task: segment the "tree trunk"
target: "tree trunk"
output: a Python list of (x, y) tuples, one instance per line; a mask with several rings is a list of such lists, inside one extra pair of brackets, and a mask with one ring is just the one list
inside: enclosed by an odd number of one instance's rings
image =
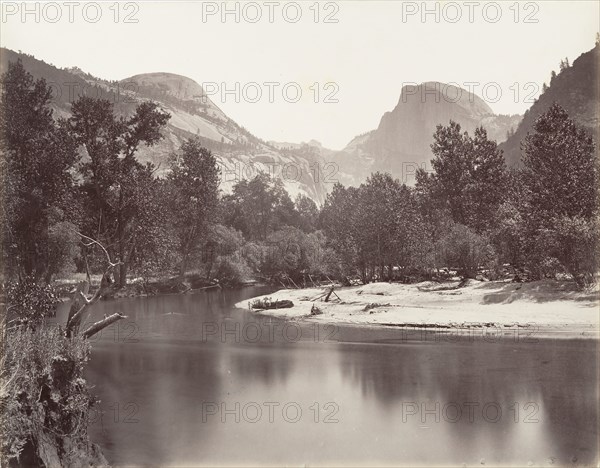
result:
[(207, 281), (210, 281), (211, 277), (212, 270), (213, 266), (213, 261), (211, 260), (208, 265), (207, 269), (206, 278)]
[(180, 265), (178, 278), (179, 282), (183, 282), (185, 278), (185, 274), (186, 274), (189, 257), (187, 253), (185, 254), (184, 254)]
[(53, 273), (52, 269), (49, 268), (46, 272), (44, 276), (44, 280), (46, 284), (50, 284), (50, 283), (52, 279)]
[(72, 296), (71, 300), (71, 304), (69, 312), (67, 322), (66, 335), (69, 339), (73, 334), (77, 334), (81, 320), (82, 315), (80, 314), (78, 319), (72, 322), (73, 316), (84, 306), (84, 301), (81, 295), (87, 295), (89, 292), (90, 283), (87, 281), (81, 281), (77, 286)]
[(209, 250), (208, 260), (207, 263), (206, 280), (210, 282), (211, 277), (212, 269), (214, 265), (214, 262), (216, 255), (212, 247), (210, 247)]
[(120, 264), (118, 269), (119, 271), (119, 275), (118, 288), (120, 289), (125, 287), (127, 283), (127, 275), (128, 265), (125, 261), (124, 263)]

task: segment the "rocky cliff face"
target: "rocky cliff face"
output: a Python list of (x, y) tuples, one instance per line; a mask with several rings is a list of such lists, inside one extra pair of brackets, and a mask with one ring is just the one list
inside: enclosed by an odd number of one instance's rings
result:
[(597, 77), (600, 70), (600, 45), (596, 45), (595, 48), (583, 54), (575, 60), (571, 66), (564, 69), (552, 78), (548, 87), (525, 114), (523, 119), (513, 135), (506, 142), (501, 145), (508, 165), (514, 166), (520, 164), (522, 155), (519, 144), (532, 129), (535, 121), (540, 115), (548, 110), (554, 102), (562, 106), (576, 123), (588, 131), (595, 139), (598, 144), (600, 140), (600, 82)]
[[(409, 176), (419, 167), (429, 168), (432, 156), (430, 147), (437, 124), (448, 125), (450, 119), (458, 122), (465, 131), (471, 133), (479, 126), (485, 126), (490, 138), (499, 141), (505, 140), (508, 130), (516, 128), (522, 116), (506, 116), (496, 115), (482, 99), (462, 88), (437, 82), (427, 82), (417, 86), (412, 85), (403, 87), (398, 103), (392, 111), (384, 114), (377, 129), (357, 137), (344, 149), (344, 153), (348, 154), (363, 161), (363, 167), (372, 170), (388, 171), (405, 182), (411, 183)], [(339, 154), (338, 159), (343, 160), (345, 155)], [(355, 170), (353, 176), (360, 172)]]
[(168, 155), (177, 150), (186, 138), (196, 136), (216, 155), (222, 170), (222, 189), (228, 193), (235, 183), (244, 178), (251, 178), (261, 170), (281, 179), (292, 198), (301, 193), (309, 196), (318, 203), (322, 203), (331, 184), (322, 176), (323, 160), (319, 152), (307, 153), (295, 148), (280, 149), (258, 138), (231, 119), (209, 99), (200, 85), (189, 78), (169, 73), (151, 73), (134, 76), (118, 82), (105, 80), (91, 76), (77, 68), (60, 69), (28, 55), (1, 48), (0, 59), (0, 73), (5, 73), (10, 61), (22, 60), (25, 68), (36, 78), (45, 78), (54, 91), (53, 108), (57, 117), (69, 117), (72, 103), (81, 95), (104, 98), (114, 103), (115, 111), (123, 116), (132, 115), (137, 104), (145, 100), (154, 100), (172, 116), (164, 133), (165, 138), (157, 145), (151, 148), (141, 148), (137, 157), (143, 162), (149, 161), (160, 167), (157, 174), (164, 174), (168, 169)]

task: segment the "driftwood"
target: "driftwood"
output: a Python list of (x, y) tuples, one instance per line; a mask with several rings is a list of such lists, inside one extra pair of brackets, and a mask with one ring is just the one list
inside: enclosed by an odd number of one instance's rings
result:
[(219, 282), (208, 286), (197, 288), (189, 288), (189, 289), (185, 291), (185, 293), (203, 290), (214, 288), (222, 288)]
[(286, 308), (290, 308), (294, 306), (293, 302), (290, 300), (275, 300), (277, 301), (270, 302), (263, 304), (263, 308), (266, 309), (275, 309)]
[(83, 332), (82, 337), (86, 339), (94, 335), (103, 329), (109, 326), (113, 323), (121, 319), (128, 318), (120, 313), (115, 313), (95, 323)]
[(290, 308), (294, 306), (293, 302), (290, 300), (278, 300), (272, 301), (268, 298), (262, 300), (258, 300), (250, 304), (249, 309), (257, 309), (261, 310), (271, 309)]
[(335, 286), (332, 285), (324, 300), (326, 302), (328, 302), (332, 294), (336, 296), (334, 297), (338, 297), (336, 298), (341, 301), (340, 297), (334, 292), (334, 290)]
[(323, 292), (312, 300), (319, 300), (327, 302), (330, 300), (331, 295), (334, 295), (341, 302), (341, 298), (334, 292), (335, 286), (333, 285), (328, 288), (330, 289)]

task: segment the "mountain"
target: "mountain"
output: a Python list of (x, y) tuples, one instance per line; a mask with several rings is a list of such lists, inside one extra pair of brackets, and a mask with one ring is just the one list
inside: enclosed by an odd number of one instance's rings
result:
[(377, 128), (354, 137), (342, 151), (332, 151), (314, 140), (305, 143), (263, 141), (229, 118), (207, 95), (198, 83), (187, 77), (165, 72), (141, 74), (119, 81), (110, 81), (97, 78), (75, 67), (60, 69), (26, 54), (0, 48), (0, 73), (5, 73), (9, 61), (22, 60), (25, 67), (35, 78), (45, 78), (54, 91), (53, 108), (57, 117), (69, 117), (71, 103), (85, 91), (86, 96), (102, 97), (113, 102), (117, 113), (126, 117), (133, 113), (137, 104), (145, 100), (154, 100), (171, 115), (163, 141), (151, 148), (143, 147), (137, 155), (142, 162), (149, 161), (159, 166), (159, 175), (168, 171), (167, 157), (188, 137), (197, 136), (207, 148), (213, 151), (222, 167), (222, 189), (228, 193), (235, 183), (243, 178), (251, 178), (261, 170), (282, 179), (285, 187), (292, 197), (301, 192), (321, 204), (335, 181), (347, 185), (359, 185), (372, 171), (387, 171), (409, 184), (414, 183), (414, 173), (419, 166), (429, 170), (432, 157), (430, 146), (437, 125), (456, 121), (471, 134), (478, 125), (486, 128), (489, 137), (500, 143), (509, 166), (520, 162), (520, 142), (531, 128), (535, 119), (555, 102), (561, 104), (577, 122), (598, 138), (600, 84), (596, 81), (600, 46), (593, 49), (585, 53), (552, 79), (550, 85), (523, 117), (518, 115), (497, 115), (480, 97), (456, 86), (433, 82), (404, 86), (394, 109), (383, 115)]
[[(377, 129), (354, 138), (341, 153), (336, 155), (336, 160), (344, 172), (352, 179), (361, 173), (378, 170), (390, 172), (405, 182), (412, 183), (406, 176), (414, 173), (417, 167), (429, 168), (432, 157), (430, 146), (433, 141), (433, 135), (438, 124), (447, 125), (451, 119), (458, 122), (464, 131), (471, 133), (479, 126), (485, 127), (491, 140), (503, 141), (510, 130), (516, 128), (521, 119), (519, 115), (508, 116), (495, 114), (483, 100), (474, 94), (455, 86), (437, 82), (427, 82), (419, 85), (408, 85), (403, 87), (396, 107), (391, 111), (384, 114)], [(344, 157), (351, 156), (349, 163), (344, 163)], [(357, 163), (362, 164), (360, 168), (355, 167)]]
[(7, 70), (9, 62), (21, 59), (26, 70), (36, 78), (44, 78), (53, 91), (52, 107), (56, 117), (66, 117), (70, 115), (71, 104), (81, 95), (106, 98), (114, 104), (115, 112), (124, 116), (132, 115), (137, 105), (146, 100), (153, 100), (172, 116), (164, 132), (165, 138), (156, 146), (140, 148), (137, 158), (143, 162), (149, 161), (158, 166), (158, 174), (164, 174), (168, 169), (168, 156), (177, 149), (186, 138), (196, 136), (215, 154), (222, 170), (222, 189), (228, 193), (235, 183), (244, 178), (251, 178), (261, 170), (281, 179), (292, 199), (301, 192), (321, 204), (329, 187), (314, 169), (323, 163), (319, 152), (307, 152), (299, 148), (280, 149), (258, 138), (227, 116), (205, 93), (202, 87), (192, 79), (171, 73), (151, 73), (138, 75), (119, 81), (109, 81), (92, 76), (76, 67), (61, 69), (29, 55), (3, 48), (0, 51), (0, 74)]
[(584, 53), (574, 61), (572, 65), (561, 70), (559, 74), (552, 77), (550, 84), (526, 113), (513, 135), (502, 146), (508, 166), (520, 165), (521, 157), (520, 143), (531, 130), (536, 119), (556, 102), (564, 108), (575, 122), (585, 129), (595, 138), (596, 142), (600, 142), (599, 136), (600, 92), (600, 81), (598, 81), (598, 72), (600, 68), (600, 43), (591, 50)]
[(274, 147), (280, 149), (299, 149), (304, 146), (308, 146), (313, 147), (319, 149), (323, 148), (322, 144), (316, 140), (313, 139), (308, 142), (297, 143), (289, 142), (282, 142), (270, 140), (267, 142)]

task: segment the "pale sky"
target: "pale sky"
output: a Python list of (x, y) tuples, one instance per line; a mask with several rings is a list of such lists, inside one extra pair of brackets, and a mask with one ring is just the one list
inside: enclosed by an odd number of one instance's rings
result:
[[(532, 104), (526, 100), (536, 96), (564, 56), (572, 60), (593, 47), (596, 32), (600, 30), (599, 1), (417, 2), (356, 0), (352, 1), (250, 2), (139, 2), (98, 2), (55, 2), (28, 6), (31, 12), (23, 17), (23, 3), (2, 1), (1, 46), (23, 51), (58, 67), (76, 66), (100, 78), (118, 80), (137, 74), (162, 71), (184, 75), (200, 83), (214, 83), (212, 100), (229, 116), (262, 139), (297, 142), (315, 139), (333, 149), (341, 149), (356, 135), (377, 127), (382, 115), (395, 107), (403, 84), (428, 81), (451, 82), (465, 88), (471, 87), (497, 113), (522, 113)], [(292, 102), (299, 86), (303, 95), (299, 102)], [(223, 84), (232, 92), (222, 97)], [(221, 16), (226, 7), (233, 13)]]

